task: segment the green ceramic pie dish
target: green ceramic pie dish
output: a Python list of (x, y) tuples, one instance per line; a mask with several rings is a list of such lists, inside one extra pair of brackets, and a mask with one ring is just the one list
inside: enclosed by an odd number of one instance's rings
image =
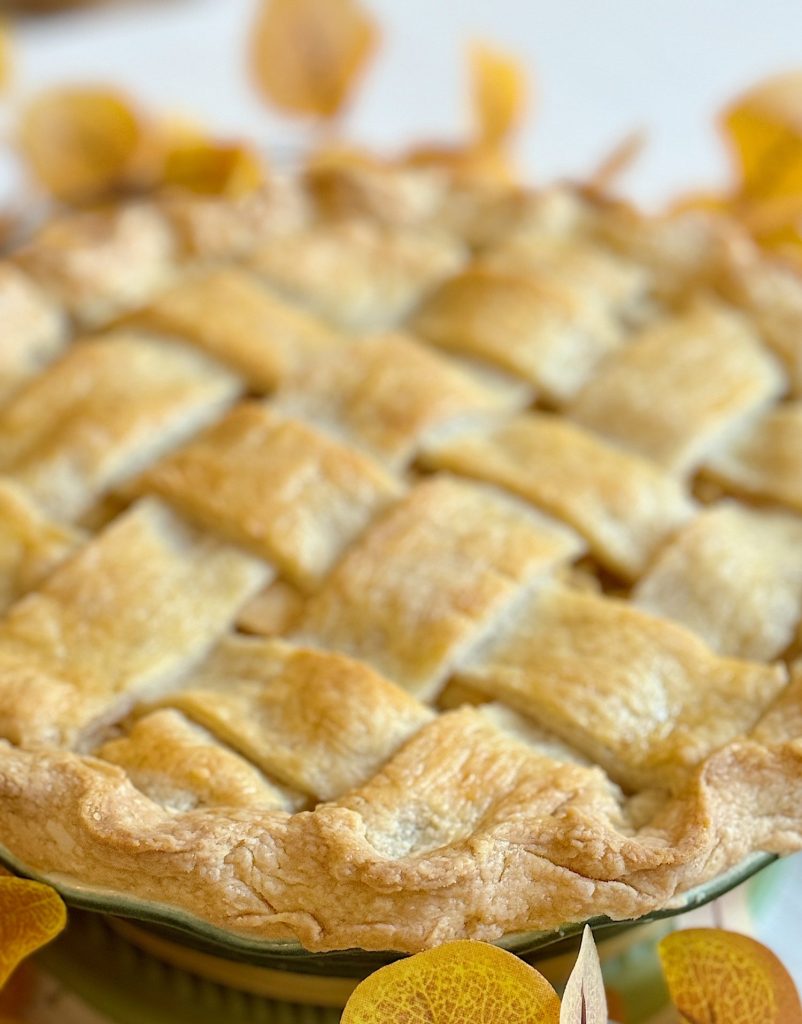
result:
[[(52, 876), (45, 877), (27, 867), (0, 845), (0, 862), (16, 874), (46, 882), (56, 888), (68, 906), (137, 922), (173, 941), (202, 952), (247, 964), (300, 973), (353, 978), (363, 977), (403, 954), (391, 951), (369, 951), (356, 949), (328, 952), (310, 952), (296, 942), (258, 939), (242, 936), (219, 928), (177, 908), (84, 887)], [(727, 872), (685, 893), (670, 907), (653, 912), (635, 920), (614, 921), (606, 917), (591, 918), (588, 922), (594, 929), (610, 935), (635, 926), (681, 914), (710, 902), (731, 890), (777, 859), (773, 854), (757, 853)], [(568, 943), (583, 929), (585, 922), (574, 922), (557, 929), (509, 933), (496, 943), (523, 957), (558, 955), (561, 944)]]

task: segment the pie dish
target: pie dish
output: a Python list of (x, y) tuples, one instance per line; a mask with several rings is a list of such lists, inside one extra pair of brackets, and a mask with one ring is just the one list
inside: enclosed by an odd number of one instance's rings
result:
[(54, 882), (186, 914), (243, 940), (293, 940), (309, 950), (416, 950), (457, 936), (488, 939), (606, 916), (620, 921), (666, 910), (755, 854), (802, 850), (802, 671), (795, 659), (802, 629), (802, 279), (760, 255), (730, 222), (695, 214), (652, 219), (574, 186), (533, 191), (456, 180), (441, 172), (348, 167), (277, 182), (240, 202), (170, 197), (57, 219), (0, 267), (0, 841), (13, 859)]

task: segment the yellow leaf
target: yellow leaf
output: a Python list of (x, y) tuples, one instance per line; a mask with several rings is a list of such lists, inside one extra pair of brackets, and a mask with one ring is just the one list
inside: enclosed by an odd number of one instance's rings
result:
[(596, 168), (589, 177), (588, 182), (591, 188), (601, 191), (609, 191), (615, 183), (630, 167), (640, 156), (646, 146), (646, 133), (642, 130), (636, 130), (623, 138), (604, 156)]
[(754, 200), (802, 194), (802, 70), (770, 79), (749, 90), (725, 111), (722, 118), (725, 134), (731, 145), (741, 180), (739, 192), (744, 199)]
[(215, 142), (208, 140), (178, 143), (169, 148), (165, 155), (162, 184), (206, 195), (225, 196), (235, 198), (255, 189), (264, 182), (265, 168), (258, 154), (243, 144)]
[(380, 969), (360, 984), (350, 997), (341, 1019), (341, 1024), (389, 1024), (404, 1021), (436, 1024), (559, 1024), (560, 1001), (547, 981), (534, 969), (510, 953), (489, 944), (460, 939), (423, 952)]
[(4, 984), (13, 970), (22, 959), (54, 938), (63, 928), (66, 922), (66, 909), (58, 894), (48, 886), (36, 882), (10, 877), (0, 877), (0, 986)]
[(142, 130), (138, 117), (126, 99), (115, 91), (99, 88), (70, 87), (49, 90), (36, 97), (23, 113), (19, 129), (20, 146), (24, 157), (41, 184), (57, 198), (69, 202), (79, 202), (102, 195), (122, 184), (142, 138)]
[(475, 123), (475, 136), (477, 144), (482, 147), (497, 148), (507, 141), (521, 119), (524, 108), (526, 89), (525, 76), (519, 62), (509, 55), (480, 43), (476, 43), (471, 47), (469, 56), (472, 104)]
[(0, 21), (0, 93), (9, 87), (12, 78), (13, 64), (11, 32), (7, 22)]
[(599, 958), (590, 928), (585, 925), (579, 954), (564, 991), (560, 1014), (560, 1024), (608, 1024), (607, 1003)]
[(356, 0), (262, 0), (255, 24), (251, 47), (251, 65), (255, 82), (268, 100), (287, 113), (332, 118), (341, 110), (357, 78), (377, 45), (378, 33), (373, 21)]
[(802, 1009), (793, 981), (777, 957), (762, 944), (749, 937), (716, 929), (690, 929), (671, 934), (661, 941), (658, 948), (667, 984), (675, 1006), (690, 1024), (802, 1024)]

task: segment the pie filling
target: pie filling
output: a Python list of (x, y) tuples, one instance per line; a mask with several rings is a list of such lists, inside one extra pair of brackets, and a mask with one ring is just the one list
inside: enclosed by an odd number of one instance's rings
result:
[(308, 949), (418, 949), (454, 937), (488, 938), (605, 915), (626, 920), (665, 906), (754, 853), (802, 850), (802, 591), (802, 280), (753, 251), (731, 223), (695, 214), (653, 220), (573, 188), (534, 192), (449, 181), (438, 172), (363, 177), (354, 168), (336, 202), (296, 180), (236, 202), (159, 200), (54, 221), (0, 268), (0, 838), (14, 856), (39, 873), (182, 909), (240, 935), (301, 941)]

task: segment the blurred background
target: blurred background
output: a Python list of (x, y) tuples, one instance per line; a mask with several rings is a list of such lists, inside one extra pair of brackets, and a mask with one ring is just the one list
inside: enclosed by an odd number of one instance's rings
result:
[[(793, 0), (558, 0), (364, 0), (382, 27), (382, 45), (347, 116), (347, 138), (379, 149), (414, 140), (456, 138), (467, 117), (465, 42), (476, 37), (486, 40), (521, 58), (531, 72), (530, 111), (517, 141), (519, 159), (528, 176), (541, 181), (562, 175), (581, 176), (623, 137), (639, 127), (648, 130), (648, 146), (621, 183), (625, 193), (652, 205), (684, 189), (719, 185), (727, 176), (726, 153), (711, 125), (721, 105), (759, 78), (802, 65), (802, 4)], [(217, 134), (254, 137), (268, 146), (295, 145), (300, 128), (270, 111), (249, 84), (244, 55), (256, 0), (150, 0), (85, 4), (74, 8), (49, 0), (58, 10), (38, 16), (44, 0), (0, 0), (0, 8), (15, 24), (15, 92), (24, 95), (56, 82), (118, 83), (148, 108), (193, 117)]]

